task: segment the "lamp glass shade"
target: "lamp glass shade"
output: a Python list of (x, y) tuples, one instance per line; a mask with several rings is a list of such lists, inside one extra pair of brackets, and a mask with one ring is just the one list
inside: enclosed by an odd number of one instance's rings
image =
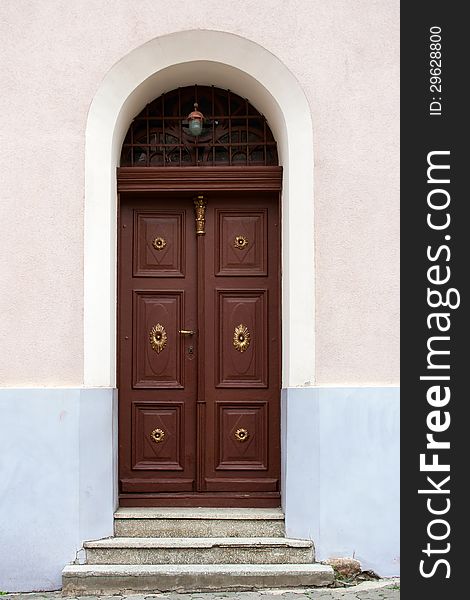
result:
[(188, 124), (191, 135), (196, 136), (196, 137), (200, 135), (201, 135), (203, 129), (202, 120), (198, 118), (190, 118)]

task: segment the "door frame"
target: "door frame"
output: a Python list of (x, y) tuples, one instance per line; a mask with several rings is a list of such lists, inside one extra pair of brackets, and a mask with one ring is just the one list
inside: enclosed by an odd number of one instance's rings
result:
[[(279, 166), (246, 167), (117, 167), (118, 211), (118, 223), (120, 207), (120, 194), (131, 194), (189, 192), (195, 194), (213, 191), (230, 192), (271, 192), (279, 195), (278, 207), (282, 217), (282, 208), (280, 202), (283, 168)], [(127, 497), (121, 506), (165, 506), (169, 504), (177, 506), (219, 506), (276, 507), (281, 505), (281, 488), (276, 492), (255, 492), (248, 494), (229, 492), (220, 493), (212, 492), (184, 493), (162, 493), (161, 498)], [(116, 345), (119, 353), (119, 324), (116, 328)], [(279, 403), (279, 415), (281, 410), (281, 390), (282, 382), (280, 376)], [(116, 363), (116, 379), (118, 380), (119, 357)], [(281, 340), (279, 357), (282, 358), (282, 342)], [(282, 295), (279, 289), (279, 299), (282, 304)], [(279, 315), (282, 327), (282, 310)]]
[(222, 191), (260, 191), (281, 192), (283, 166), (271, 166), (249, 167), (235, 166), (233, 167), (117, 167), (117, 180), (118, 192), (166, 192), (189, 191), (193, 192)]
[[(197, 82), (231, 90), (247, 98), (266, 118), (278, 146), (279, 162), (284, 166), (281, 200), (283, 219), (281, 240), (282, 262), (282, 396), (285, 400), (289, 389), (315, 387), (315, 251), (314, 129), (310, 102), (298, 78), (275, 53), (252, 40), (229, 32), (201, 29), (174, 32), (153, 38), (121, 56), (96, 84), (96, 92), (89, 108), (85, 137), (84, 256), (83, 387), (115, 390), (116, 334), (116, 199), (116, 168), (119, 164), (123, 140), (133, 119), (147, 104), (167, 90)], [(281, 489), (287, 518), (289, 480), (286, 455), (289, 430), (284, 402), (281, 414)], [(113, 433), (112, 455), (114, 479), (110, 493), (117, 506), (117, 411), (111, 424)]]

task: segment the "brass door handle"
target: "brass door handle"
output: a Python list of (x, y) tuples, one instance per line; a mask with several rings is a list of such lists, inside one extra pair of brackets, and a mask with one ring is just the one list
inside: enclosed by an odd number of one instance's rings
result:
[(195, 331), (193, 330), (179, 330), (179, 333), (183, 335), (194, 335), (195, 333)]

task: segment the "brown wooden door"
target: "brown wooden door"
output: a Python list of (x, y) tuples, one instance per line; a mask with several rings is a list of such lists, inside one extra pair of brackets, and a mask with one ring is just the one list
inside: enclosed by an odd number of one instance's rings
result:
[(121, 195), (119, 257), (119, 372), (120, 505), (279, 506), (280, 435), (279, 416), (280, 386), (280, 300), (279, 213), (277, 193), (212, 193), (204, 195), (205, 213), (204, 233), (196, 233), (194, 194), (151, 194), (144, 197)]

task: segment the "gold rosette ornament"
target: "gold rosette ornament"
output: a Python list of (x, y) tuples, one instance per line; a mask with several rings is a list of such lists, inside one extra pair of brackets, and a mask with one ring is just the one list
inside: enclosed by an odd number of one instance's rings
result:
[(151, 439), (156, 443), (158, 443), (162, 442), (165, 437), (165, 433), (162, 429), (158, 428), (152, 431), (150, 435)]
[(242, 324), (242, 323), (235, 327), (233, 338), (233, 345), (238, 352), (244, 352), (249, 347), (250, 343), (250, 333), (246, 325)]
[(234, 247), (241, 250), (245, 248), (248, 244), (248, 239), (244, 236), (240, 235), (235, 237), (234, 242)]
[(248, 440), (249, 436), (249, 433), (247, 429), (243, 428), (238, 428), (240, 429), (237, 429), (234, 435), (235, 435), (236, 440), (240, 442), (244, 442)]
[(164, 349), (167, 343), (167, 334), (165, 328), (159, 322), (149, 331), (149, 338), (152, 349), (158, 354)]
[(157, 237), (153, 240), (152, 245), (156, 250), (161, 250), (165, 248), (167, 244), (166, 240), (163, 238), (159, 236), (160, 237)]

